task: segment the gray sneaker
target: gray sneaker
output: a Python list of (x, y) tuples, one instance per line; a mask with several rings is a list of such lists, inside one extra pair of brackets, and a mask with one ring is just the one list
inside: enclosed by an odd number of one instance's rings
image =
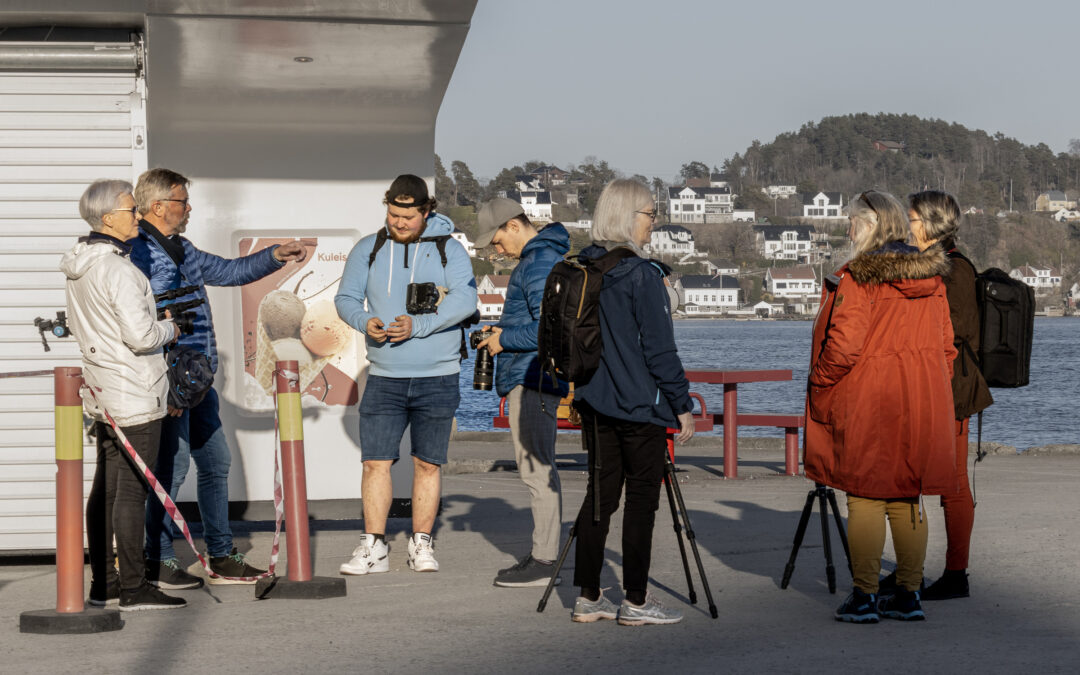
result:
[(572, 621), (577, 622), (595, 622), (604, 619), (614, 620), (618, 614), (618, 607), (612, 602), (604, 597), (602, 591), (599, 597), (596, 601), (590, 601), (585, 598), (580, 596), (576, 598), (574, 609), (572, 615)]
[(651, 593), (646, 596), (645, 604), (639, 606), (633, 605), (624, 599), (618, 611), (617, 623), (620, 625), (637, 626), (648, 624), (672, 624), (680, 622), (684, 616), (677, 610), (664, 607)]
[[(554, 568), (552, 564), (541, 564), (530, 554), (514, 565), (508, 568), (499, 570), (494, 581), (494, 585), (500, 587), (533, 587), (546, 586), (550, 579)], [(559, 585), (562, 579), (556, 576), (555, 585)]]

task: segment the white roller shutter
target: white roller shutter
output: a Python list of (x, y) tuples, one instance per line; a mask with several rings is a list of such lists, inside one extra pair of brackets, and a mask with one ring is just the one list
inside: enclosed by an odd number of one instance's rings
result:
[[(137, 72), (0, 72), (0, 373), (51, 369), (63, 365), (79, 366), (79, 351), (73, 338), (48, 338), (52, 351), (46, 353), (33, 322), (36, 316), (51, 319), (65, 307), (64, 278), (58, 269), (59, 259), (89, 227), (78, 216), (78, 199), (87, 185), (96, 178), (117, 178), (132, 181), (146, 168), (144, 86)], [(47, 550), (55, 548), (55, 476), (52, 377), (10, 378), (0, 378), (0, 550)], [(96, 463), (93, 446), (85, 447), (86, 493)]]

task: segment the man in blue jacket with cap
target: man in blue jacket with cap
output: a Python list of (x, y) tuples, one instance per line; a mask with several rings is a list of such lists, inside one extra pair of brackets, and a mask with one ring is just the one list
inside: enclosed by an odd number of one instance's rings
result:
[(509, 280), (502, 316), (498, 324), (489, 330), (494, 334), (479, 344), (497, 356), (496, 388), (499, 395), (507, 397), (511, 432), (519, 474), (530, 491), (533, 524), (532, 551), (516, 564), (497, 573), (493, 584), (503, 587), (546, 586), (552, 573), (552, 561), (557, 557), (561, 532), (561, 486), (555, 460), (558, 403), (568, 392), (567, 384), (542, 373), (537, 353), (540, 309), (547, 277), (556, 263), (561, 261), (570, 248), (569, 234), (560, 223), (552, 223), (538, 230), (524, 213), (520, 204), (507, 198), (496, 198), (482, 206), (478, 213), (479, 235), (474, 243), (478, 249), (492, 244), (500, 254), (520, 259)]

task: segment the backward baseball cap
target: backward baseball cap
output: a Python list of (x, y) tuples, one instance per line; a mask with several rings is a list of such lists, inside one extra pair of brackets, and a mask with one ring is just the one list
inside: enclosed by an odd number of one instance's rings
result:
[(517, 202), (508, 198), (497, 197), (482, 205), (477, 215), (478, 225), (478, 233), (473, 245), (477, 248), (483, 248), (490, 245), (493, 237), (497, 229), (513, 218), (525, 214), (522, 206)]

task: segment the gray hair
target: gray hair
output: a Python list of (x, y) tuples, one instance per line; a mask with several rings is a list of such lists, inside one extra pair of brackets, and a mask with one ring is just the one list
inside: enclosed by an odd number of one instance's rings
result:
[(910, 227), (904, 206), (891, 194), (874, 190), (869, 190), (860, 194), (849, 202), (845, 210), (855, 226), (854, 247), (854, 255), (857, 256), (880, 248), (890, 241), (905, 241), (909, 235)]
[(168, 199), (174, 187), (179, 186), (187, 187), (190, 183), (189, 179), (175, 171), (163, 168), (155, 168), (142, 173), (139, 178), (133, 194), (139, 209), (140, 214), (144, 215), (149, 211), (150, 207), (154, 202)]
[(916, 213), (923, 224), (926, 239), (931, 242), (955, 237), (961, 218), (961, 211), (953, 195), (935, 189), (911, 194), (908, 197), (909, 208)]
[(89, 225), (94, 232), (99, 232), (104, 228), (103, 216), (116, 208), (121, 196), (131, 193), (133, 189), (132, 184), (126, 181), (104, 179), (93, 182), (83, 193), (79, 202), (79, 209), (80, 215)]
[(594, 212), (593, 223), (591, 227), (591, 240), (621, 242), (633, 241), (635, 225), (635, 212), (654, 204), (653, 196), (649, 188), (637, 181), (629, 179), (616, 179), (606, 185), (598, 199)]

